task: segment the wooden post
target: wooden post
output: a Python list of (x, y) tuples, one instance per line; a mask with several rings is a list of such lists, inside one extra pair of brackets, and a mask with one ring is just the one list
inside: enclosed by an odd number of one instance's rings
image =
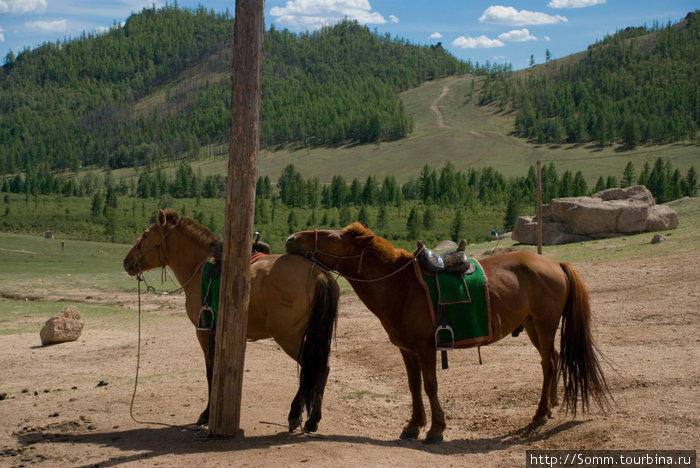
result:
[(224, 236), (224, 267), (222, 271), (211, 399), (209, 436), (230, 437), (239, 434), (241, 400), (250, 289), (250, 261), (252, 237), (259, 138), (264, 22), (264, 0), (237, 0), (235, 10), (231, 115), (231, 127)]
[(541, 168), (541, 162), (539, 159), (536, 163), (537, 183), (537, 205), (536, 209), (537, 227), (537, 253), (542, 254), (543, 221), (542, 216), (542, 191)]

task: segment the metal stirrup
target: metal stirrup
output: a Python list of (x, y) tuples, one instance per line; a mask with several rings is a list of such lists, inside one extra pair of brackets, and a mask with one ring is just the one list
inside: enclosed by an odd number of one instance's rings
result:
[[(200, 309), (199, 313), (196, 330), (199, 331), (206, 331), (210, 332), (215, 330), (214, 327), (214, 322), (215, 318), (213, 309), (208, 306), (204, 306)], [(210, 325), (207, 325), (206, 317), (206, 313), (208, 313), (210, 321)], [(203, 316), (205, 319), (204, 325), (202, 325), (202, 320)]]
[[(436, 350), (443, 351), (450, 350), (454, 350), (454, 333), (452, 328), (448, 325), (441, 325), (436, 327), (435, 334), (435, 344)], [(447, 331), (449, 334), (451, 339), (449, 345), (440, 345), (439, 334), (442, 331)]]

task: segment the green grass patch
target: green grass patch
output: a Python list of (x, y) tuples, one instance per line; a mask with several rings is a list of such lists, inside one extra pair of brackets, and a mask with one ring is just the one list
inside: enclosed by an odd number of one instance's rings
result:
[[(28, 333), (39, 333), (45, 322), (63, 310), (71, 302), (53, 302), (14, 300), (2, 298), (0, 302), (0, 335), (8, 335)], [(74, 304), (80, 310), (82, 320), (89, 326), (91, 320), (100, 320), (100, 327), (117, 327), (134, 322), (133, 311), (127, 310), (118, 306), (108, 305), (82, 304)]]

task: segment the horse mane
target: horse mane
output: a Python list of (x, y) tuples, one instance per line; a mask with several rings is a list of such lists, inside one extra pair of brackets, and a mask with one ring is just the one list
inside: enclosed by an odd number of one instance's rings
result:
[(174, 225), (178, 225), (184, 234), (192, 239), (205, 245), (210, 246), (219, 241), (219, 237), (214, 234), (207, 227), (203, 226), (187, 216), (179, 216), (175, 210), (169, 208), (164, 210), (163, 211), (166, 218), (166, 222), (172, 223)]
[(397, 249), (386, 239), (373, 233), (369, 228), (357, 221), (344, 228), (344, 231), (356, 234), (354, 242), (359, 245), (370, 250), (382, 263), (390, 263), (404, 259), (408, 260), (414, 256), (404, 249)]

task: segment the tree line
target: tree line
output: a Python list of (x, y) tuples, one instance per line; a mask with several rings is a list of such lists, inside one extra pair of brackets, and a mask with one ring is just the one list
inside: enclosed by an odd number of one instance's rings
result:
[[(405, 204), (411, 207), (405, 221), (409, 235), (421, 227), (432, 225), (436, 208), (449, 208), (475, 209), (481, 207), (505, 206), (503, 229), (510, 230), (518, 216), (532, 213), (536, 200), (536, 171), (532, 165), (526, 175), (508, 179), (491, 167), (458, 171), (449, 161), (438, 170), (426, 164), (418, 175), (401, 184), (391, 175), (379, 180), (374, 176), (348, 181), (341, 175), (334, 175), (330, 183), (321, 183), (317, 177), (305, 179), (292, 164), (285, 167), (275, 183), (267, 176), (257, 178), (255, 218), (260, 222), (269, 222), (277, 206), (285, 206), (293, 217), (296, 209), (339, 211), (339, 222), (357, 220), (383, 226), (388, 207), (402, 208)], [(177, 199), (225, 198), (226, 178), (221, 174), (204, 176), (186, 163), (181, 163), (171, 177), (162, 170), (143, 170), (137, 179), (116, 181), (108, 169), (102, 178), (91, 172), (80, 179), (54, 174), (45, 167), (24, 176), (5, 177), (0, 186), (4, 193), (24, 193), (27, 197), (41, 195), (92, 196), (92, 219), (109, 218), (111, 209), (117, 208), (119, 196), (129, 196), (145, 199), (160, 199), (163, 206), (172, 206)], [(620, 175), (601, 176), (593, 187), (589, 187), (581, 171), (564, 171), (560, 176), (553, 161), (541, 168), (543, 202), (548, 203), (554, 198), (588, 195), (611, 187), (626, 187), (637, 184), (645, 185), (659, 203), (697, 194), (697, 173), (693, 166), (684, 175), (667, 160), (658, 157), (652, 166), (648, 161), (639, 169), (630, 160)], [(455, 209), (454, 230), (460, 232), (460, 209)], [(297, 219), (289, 219), (290, 227), (298, 224)], [(419, 213), (416, 202), (426, 208)], [(356, 209), (351, 216), (349, 208)], [(323, 219), (313, 220), (326, 224)]]

